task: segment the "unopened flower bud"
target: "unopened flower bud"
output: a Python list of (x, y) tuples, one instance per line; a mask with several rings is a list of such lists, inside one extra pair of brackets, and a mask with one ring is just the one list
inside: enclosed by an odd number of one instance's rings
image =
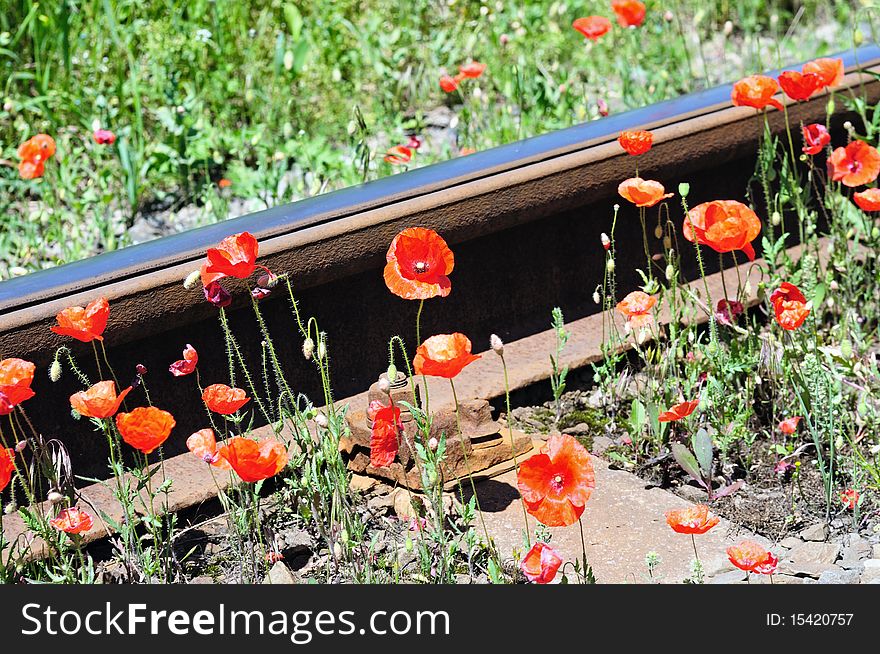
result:
[(326, 355), (326, 345), (324, 339), (320, 338), (317, 345), (316, 351), (316, 355), (318, 360), (323, 360)]
[(58, 491), (52, 490), (47, 495), (47, 500), (53, 505), (63, 501), (64, 497)]
[(200, 280), (201, 275), (200, 270), (194, 270), (186, 277), (183, 284), (185, 289), (190, 290), (195, 287)]
[(390, 392), (391, 384), (387, 378), (380, 378), (377, 383), (378, 390), (384, 394), (389, 394)]
[(15, 448), (14, 448), (16, 452), (20, 453), (24, 451), (28, 446), (28, 442), (25, 440), (21, 440), (16, 443)]
[(3, 514), (9, 515), (16, 512), (18, 508), (17, 504), (14, 499), (3, 507)]
[(658, 224), (655, 228), (654, 233), (655, 236), (658, 240), (663, 238), (663, 229), (662, 225)]
[(600, 235), (600, 239), (603, 247), (606, 251), (610, 249), (611, 242), (610, 239), (607, 234), (603, 233)]
[(502, 356), (504, 351), (504, 344), (501, 338), (496, 334), (490, 334), (490, 346), (493, 351), (500, 356)]
[(665, 273), (666, 279), (671, 282), (674, 278), (675, 274), (675, 269), (673, 265), (672, 264), (668, 264), (666, 268)]
[(771, 216), (771, 221), (772, 225), (777, 226), (781, 223), (781, 216), (779, 212), (778, 211), (774, 211)]
[(506, 46), (510, 40), (508, 35), (506, 34), (501, 34), (499, 38), (499, 41), (502, 46)]
[(62, 366), (59, 360), (55, 359), (50, 366), (49, 373), (50, 380), (53, 382), (57, 382), (60, 378), (62, 373)]
[(146, 367), (142, 364), (137, 364), (136, 366), (136, 370), (137, 374), (142, 376), (146, 374), (148, 371)]
[(671, 246), (672, 248), (672, 241), (671, 237), (667, 236), (666, 235), (663, 239), (663, 244), (664, 248), (670, 250), (670, 257), (672, 253)]
[(258, 286), (269, 289), (273, 288), (277, 285), (278, 281), (278, 276), (272, 273), (267, 273), (260, 276), (257, 281)]
[(396, 381), (398, 372), (396, 366), (392, 363), (390, 363), (386, 371), (386, 375), (389, 381)]
[(302, 348), (303, 355), (306, 360), (311, 360), (314, 352), (315, 346), (313, 339), (309, 337), (304, 340)]
[(606, 268), (607, 272), (612, 273), (615, 269), (615, 264), (613, 258), (609, 258), (606, 264)]
[(594, 303), (598, 305), (601, 301), (601, 297), (599, 292), (597, 289), (593, 294), (593, 299)]
[(666, 10), (663, 15), (663, 17), (664, 21), (668, 22), (672, 22), (674, 19), (674, 15), (672, 11), (670, 10)]
[(315, 417), (315, 422), (317, 426), (323, 429), (327, 428), (329, 424), (327, 417), (322, 413), (318, 413)]
[(439, 445), (439, 440), (435, 437), (431, 437), (428, 442), (428, 446), (431, 451), (436, 451)]

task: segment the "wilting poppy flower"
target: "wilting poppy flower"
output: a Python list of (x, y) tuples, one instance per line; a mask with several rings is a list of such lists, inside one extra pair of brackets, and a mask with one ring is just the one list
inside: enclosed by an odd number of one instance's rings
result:
[(15, 468), (14, 461), (15, 453), (13, 449), (0, 447), (0, 491), (4, 490), (11, 480), (12, 474)]
[(692, 414), (699, 404), (699, 399), (696, 400), (683, 402), (672, 407), (668, 410), (661, 413), (657, 419), (661, 422), (672, 422), (680, 420)]
[(234, 413), (246, 404), (250, 399), (243, 389), (230, 387), (224, 384), (212, 384), (204, 389), (202, 398), (208, 408), (212, 411), (225, 415)]
[(873, 182), (880, 173), (880, 152), (872, 146), (862, 141), (856, 140), (843, 147), (836, 148), (832, 153), (828, 161), (828, 167), (833, 181), (841, 181), (845, 186), (852, 187), (860, 186)]
[(801, 291), (794, 285), (784, 281), (778, 289), (773, 292), (770, 297), (771, 304), (773, 305), (776, 318), (781, 327), (786, 330), (794, 330), (801, 326), (809, 314), (811, 309), (810, 305)]
[(542, 542), (538, 541), (531, 548), (521, 562), (520, 567), (525, 576), (533, 583), (542, 584), (550, 583), (554, 579), (559, 568), (562, 563), (562, 558), (548, 545)]
[(635, 27), (639, 26), (644, 22), (646, 14), (646, 7), (640, 0), (613, 0), (612, 4), (612, 8), (617, 18), (618, 23), (623, 27)]
[(54, 528), (69, 534), (80, 534), (86, 532), (92, 528), (93, 521), (90, 515), (77, 507), (64, 509), (60, 511), (56, 518), (49, 521)]
[(176, 361), (169, 366), (169, 370), (173, 376), (181, 376), (188, 375), (195, 371), (198, 361), (198, 355), (196, 350), (188, 343), (183, 351), (183, 359)]
[(109, 315), (109, 305), (106, 299), (102, 297), (89, 303), (85, 308), (79, 307), (69, 307), (57, 314), (56, 319), (59, 325), (50, 327), (52, 331), (58, 334), (72, 337), (83, 342), (90, 342), (94, 340), (103, 340), (102, 334), (105, 328)]
[(220, 449), (220, 456), (225, 459), (240, 478), (246, 482), (257, 482), (271, 477), (279, 473), (286, 465), (288, 461), (287, 451), (283, 445), (273, 438), (268, 438), (260, 442), (241, 437), (234, 437)]
[(457, 375), (465, 366), (480, 358), (480, 355), (471, 354), (471, 341), (463, 334), (459, 333), (435, 335), (425, 340), (417, 349), (413, 363), (416, 374), (441, 377), (451, 379)]
[(630, 130), (621, 132), (618, 138), (618, 141), (622, 148), (631, 155), (635, 156), (643, 154), (652, 148), (653, 136), (652, 132), (645, 130)]
[(461, 65), (459, 67), (460, 74), (466, 78), (470, 78), (473, 79), (478, 78), (482, 75), (486, 68), (486, 64), (475, 61)]
[(838, 85), (842, 80), (844, 74), (843, 59), (825, 58), (820, 58), (813, 61), (806, 63), (802, 68), (803, 73), (810, 73), (815, 74), (820, 78), (822, 87), (825, 88)]
[(229, 463), (220, 455), (220, 448), (217, 443), (213, 429), (206, 428), (194, 433), (187, 438), (186, 444), (189, 451), (193, 454), (207, 463), (220, 469), (228, 470), (230, 467)]
[(736, 545), (728, 547), (726, 551), (732, 564), (738, 568), (747, 572), (754, 572), (756, 567), (766, 564), (770, 562), (769, 557), (773, 556), (768, 550), (759, 544), (752, 541), (745, 540)]
[(802, 418), (801, 416), (794, 416), (781, 421), (778, 425), (779, 430), (783, 433), (789, 435), (794, 434), (797, 430), (798, 425)]
[(387, 263), (384, 269), (384, 279), (387, 287), (394, 294), (405, 299), (418, 300), (447, 296), (452, 289), (448, 276), (454, 268), (454, 256), (444, 240), (434, 230), (418, 227), (413, 227), (402, 230), (392, 241), (386, 256)]
[(796, 101), (802, 101), (806, 100), (822, 87), (822, 80), (819, 75), (812, 73), (802, 73), (795, 71), (786, 71), (779, 75), (778, 80), (779, 85), (787, 96)]
[(455, 78), (449, 75), (444, 75), (439, 78), (439, 83), (442, 90), (447, 93), (451, 93), (457, 90), (459, 81)]
[(857, 490), (850, 488), (840, 493), (841, 501), (846, 507), (851, 510), (855, 509), (860, 500), (860, 494)]
[(739, 316), (744, 312), (744, 305), (738, 301), (734, 300), (720, 299), (716, 305), (715, 315), (716, 321), (725, 326), (730, 326), (734, 324)]
[(393, 165), (404, 165), (410, 162), (412, 158), (412, 150), (406, 146), (396, 145), (387, 150), (384, 160), (386, 162)]
[(10, 414), (14, 407), (35, 396), (35, 392), (31, 389), (35, 368), (33, 363), (17, 358), (10, 358), (0, 361), (0, 395), (5, 399), (0, 406), (0, 415)]
[(246, 231), (223, 238), (217, 248), (209, 248), (206, 253), (208, 262), (205, 270), (205, 274), (218, 274), (244, 279), (249, 278), (257, 266), (256, 261), (258, 254), (258, 243), (255, 237)]
[(871, 212), (880, 211), (880, 188), (869, 188), (863, 191), (854, 193), (853, 197), (855, 202), (862, 210)]
[(391, 465), (398, 452), (399, 444), (398, 437), (403, 428), (400, 416), (401, 412), (398, 407), (391, 405), (386, 406), (375, 400), (370, 403), (368, 415), (372, 422), (370, 446), (370, 464), (375, 467), (381, 467)]
[(24, 179), (33, 179), (43, 176), (45, 162), (54, 155), (56, 148), (54, 139), (46, 134), (37, 134), (20, 145), (18, 149), (18, 155), (20, 159), (19, 170), (20, 176)]
[(116, 140), (116, 136), (114, 132), (104, 129), (98, 129), (93, 132), (93, 138), (95, 142), (100, 145), (112, 145)]
[(151, 406), (149, 407), (139, 407), (128, 413), (121, 413), (116, 416), (116, 425), (124, 441), (131, 446), (145, 454), (149, 454), (162, 445), (168, 437), (176, 422), (173, 416), (168, 412)]
[(824, 125), (816, 123), (801, 127), (804, 141), (803, 153), (810, 155), (817, 155), (827, 145), (831, 143), (831, 138), (830, 134)]
[(230, 179), (226, 178), (221, 178), (218, 182), (218, 186), (220, 189), (224, 189), (229, 187), (232, 185), (232, 181)]
[(742, 79), (734, 84), (731, 96), (733, 104), (737, 106), (746, 106), (755, 108), (759, 110), (764, 109), (769, 105), (779, 110), (783, 109), (782, 104), (772, 96), (779, 90), (779, 86), (775, 80), (769, 77), (761, 75), (754, 75)]
[(217, 281), (212, 281), (203, 287), (203, 292), (206, 300), (218, 308), (222, 308), (230, 305), (232, 301), (232, 298), (228, 291)]
[(666, 511), (665, 515), (667, 523), (676, 533), (689, 534), (704, 534), (719, 523), (719, 518), (710, 512), (709, 507), (703, 504), (699, 504), (682, 509)]
[(672, 197), (674, 193), (665, 193), (665, 188), (661, 183), (653, 180), (646, 180), (638, 177), (634, 177), (626, 180), (619, 185), (618, 191), (621, 196), (638, 207), (652, 207), (664, 199)]
[(774, 469), (774, 473), (786, 480), (787, 480), (794, 470), (796, 466), (789, 461), (782, 459), (775, 464)]
[(572, 22), (572, 27), (588, 39), (597, 40), (611, 29), (612, 25), (610, 20), (603, 16), (594, 15), (578, 18)]
[(688, 241), (694, 242), (694, 231), (696, 235), (696, 242), (708, 246), (720, 253), (742, 250), (750, 260), (755, 260), (755, 253), (751, 243), (761, 231), (761, 222), (755, 213), (747, 206), (737, 201), (729, 200), (717, 200), (697, 205), (689, 210), (684, 220), (682, 233)]
[(421, 147), (422, 143), (419, 137), (414, 135), (410, 135), (406, 146), (412, 150), (417, 150)]
[(595, 485), (595, 478), (590, 456), (584, 447), (570, 435), (552, 435), (540, 453), (529, 458), (521, 464), (518, 474), (518, 486), (529, 513), (548, 527), (569, 526), (579, 519)]
[(626, 296), (622, 301), (617, 304), (616, 309), (626, 317), (627, 330), (638, 329), (653, 324), (653, 316), (651, 312), (652, 308), (656, 305), (657, 298), (640, 291), (633, 291)]
[(133, 389), (130, 385), (117, 396), (114, 381), (101, 381), (86, 390), (78, 392), (70, 396), (70, 405), (76, 412), (85, 417), (103, 419), (111, 417), (116, 413), (127, 394)]

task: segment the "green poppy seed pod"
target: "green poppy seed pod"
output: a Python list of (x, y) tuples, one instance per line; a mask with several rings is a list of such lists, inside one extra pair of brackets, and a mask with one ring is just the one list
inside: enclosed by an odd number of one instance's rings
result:
[(771, 222), (773, 226), (778, 226), (781, 222), (781, 216), (778, 211), (774, 211), (771, 216)]
[(186, 277), (183, 284), (185, 289), (189, 290), (193, 289), (200, 280), (200, 270), (194, 270)]
[(686, 198), (689, 193), (689, 183), (679, 183), (678, 190), (679, 194), (682, 198)]
[(663, 228), (659, 223), (655, 228), (655, 233), (654, 231), (655, 236), (658, 240), (663, 238)]
[(835, 447), (839, 450), (843, 448), (844, 446), (844, 440), (842, 435), (839, 435), (836, 440), (835, 443)]
[(49, 377), (52, 382), (57, 382), (60, 378), (62, 374), (62, 366), (59, 360), (55, 359), (50, 366), (49, 371)]
[(394, 363), (390, 363), (387, 369), (386, 374), (388, 380), (396, 380), (398, 372), (396, 367)]

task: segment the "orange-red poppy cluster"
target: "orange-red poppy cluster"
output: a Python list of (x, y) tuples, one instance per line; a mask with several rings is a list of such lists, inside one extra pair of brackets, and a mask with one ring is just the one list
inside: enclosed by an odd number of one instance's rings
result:
[(20, 145), (17, 153), (20, 160), (18, 168), (19, 174), (22, 179), (28, 180), (43, 177), (45, 170), (45, 163), (56, 153), (56, 145), (54, 139), (46, 134), (37, 134)]
[(477, 61), (473, 61), (459, 66), (459, 73), (454, 76), (446, 74), (442, 75), (439, 80), (439, 84), (442, 90), (447, 93), (451, 93), (457, 90), (462, 81), (469, 79), (475, 79), (481, 77), (486, 68), (486, 65)]
[[(619, 25), (624, 28), (637, 27), (643, 24), (646, 16), (646, 6), (639, 0), (613, 0), (611, 7)], [(612, 29), (612, 23), (609, 18), (599, 15), (591, 15), (573, 20), (572, 27), (588, 39), (595, 41)]]
[(732, 200), (716, 200), (697, 205), (688, 211), (683, 223), (682, 233), (688, 241), (706, 245), (720, 253), (730, 252), (739, 250), (745, 253), (749, 260), (755, 260), (755, 252), (751, 243), (761, 231), (761, 221), (753, 211), (743, 203)]
[(770, 106), (782, 111), (783, 105), (773, 97), (780, 89), (790, 98), (796, 101), (805, 101), (818, 91), (836, 86), (843, 78), (843, 63), (841, 59), (821, 58), (804, 64), (801, 71), (785, 71), (779, 75), (777, 79), (764, 75), (753, 75), (742, 79), (732, 86), (731, 98), (734, 105), (751, 107), (760, 110)]
[(778, 563), (778, 558), (764, 547), (753, 541), (745, 540), (735, 545), (727, 548), (728, 557), (731, 563), (741, 570), (758, 574), (771, 575), (775, 573)]
[(10, 448), (0, 447), (0, 491), (3, 491), (7, 487), (11, 480), (15, 468), (15, 464), (14, 460), (15, 456), (15, 451)]

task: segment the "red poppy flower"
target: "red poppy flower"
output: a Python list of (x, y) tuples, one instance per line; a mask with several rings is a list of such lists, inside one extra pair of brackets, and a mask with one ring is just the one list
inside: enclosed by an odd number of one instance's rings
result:
[(442, 90), (447, 93), (451, 93), (457, 90), (459, 81), (455, 78), (449, 75), (442, 75), (439, 80), (439, 83)]
[(39, 178), (43, 176), (45, 171), (45, 167), (43, 162), (21, 161), (18, 167), (20, 177), (25, 180), (29, 180)]
[(710, 247), (719, 253), (742, 250), (750, 260), (755, 260), (755, 253), (751, 243), (761, 231), (761, 222), (755, 213), (747, 206), (737, 201), (729, 200), (718, 200), (697, 205), (689, 210), (684, 220), (682, 233), (688, 241), (694, 242), (694, 231), (696, 235), (696, 242)]
[(699, 399), (696, 400), (683, 402), (672, 407), (667, 411), (661, 413), (658, 418), (660, 422), (673, 422), (684, 418), (692, 414), (699, 404)]
[(776, 572), (779, 561), (778, 557), (768, 551), (763, 561), (755, 566), (752, 570), (753, 573), (767, 575), (771, 575)]
[(843, 59), (825, 58), (820, 58), (813, 61), (806, 63), (802, 68), (803, 73), (810, 73), (815, 74), (820, 78), (822, 87), (825, 88), (838, 85), (842, 80), (844, 74)]
[(38, 134), (20, 145), (18, 149), (18, 155), (21, 161), (19, 165), (19, 170), (20, 176), (24, 179), (34, 179), (42, 176), (44, 172), (44, 166), (46, 161), (53, 156), (56, 150), (55, 141), (49, 136), (45, 134)]
[(483, 74), (487, 66), (488, 65), (475, 61), (469, 62), (471, 63), (460, 65), (459, 68), (460, 74), (465, 78), (469, 78), (473, 79), (478, 78)]
[(459, 333), (434, 335), (429, 338), (417, 348), (413, 363), (415, 374), (434, 376), (452, 379), (467, 365), (481, 357), (471, 354), (471, 341), (463, 334)]
[(773, 555), (764, 547), (752, 541), (745, 540), (736, 545), (727, 548), (728, 557), (732, 564), (738, 568), (747, 572), (756, 572), (755, 568), (770, 563)]
[(797, 430), (798, 425), (802, 418), (801, 416), (794, 416), (781, 421), (778, 426), (778, 427), (781, 432), (788, 435), (794, 434)]
[(256, 261), (258, 254), (258, 243), (255, 237), (246, 231), (223, 238), (217, 248), (211, 248), (207, 250), (207, 265), (204, 269), (204, 274), (219, 274), (245, 279), (251, 276), (257, 266)]
[(623, 300), (616, 305), (616, 309), (627, 318), (627, 329), (638, 329), (653, 324), (653, 316), (651, 311), (656, 304), (657, 298), (640, 291), (633, 291), (626, 296)]
[(822, 87), (822, 80), (819, 75), (812, 73), (802, 73), (795, 71), (786, 71), (779, 75), (778, 80), (779, 85), (787, 96), (796, 101), (802, 101), (806, 100)]
[(459, 156), (465, 156), (473, 154), (477, 152), (477, 150), (473, 148), (467, 147), (462, 147), (459, 152)]
[(542, 542), (538, 541), (532, 547), (521, 562), (520, 567), (525, 576), (533, 583), (542, 584), (550, 583), (555, 577), (558, 570), (562, 563), (562, 558), (548, 545)]
[(880, 188), (869, 188), (863, 191), (854, 193), (853, 197), (855, 202), (862, 210), (870, 212), (880, 211)]
[(10, 358), (0, 361), (0, 395), (5, 399), (0, 408), (0, 415), (6, 415), (12, 412), (14, 407), (35, 396), (35, 392), (31, 389), (35, 368), (33, 363), (17, 358)]
[(98, 129), (93, 132), (93, 138), (95, 142), (100, 145), (112, 145), (116, 140), (116, 136), (114, 132), (104, 129)]
[(89, 531), (92, 527), (93, 521), (90, 515), (76, 507), (64, 509), (57, 516), (57, 517), (49, 521), (54, 528), (69, 534), (80, 534)]
[(57, 314), (56, 319), (59, 325), (50, 327), (52, 331), (58, 334), (72, 337), (83, 342), (90, 342), (94, 340), (103, 341), (102, 334), (105, 328), (109, 315), (109, 305), (106, 299), (102, 297), (89, 303), (85, 308), (79, 307), (69, 307)]
[(665, 187), (660, 183), (653, 180), (646, 180), (638, 177), (634, 177), (626, 180), (619, 185), (618, 191), (621, 196), (638, 207), (651, 207), (663, 200), (672, 197), (674, 193), (665, 193)]
[(196, 350), (188, 343), (183, 351), (183, 359), (176, 361), (169, 366), (169, 370), (173, 376), (183, 376), (188, 375), (195, 371), (198, 361), (198, 355)]
[(848, 509), (853, 510), (858, 506), (860, 499), (860, 493), (856, 490), (851, 488), (841, 492), (840, 498), (842, 502)]
[(176, 422), (173, 416), (168, 412), (151, 406), (149, 407), (139, 407), (128, 413), (121, 413), (116, 416), (116, 425), (124, 441), (131, 446), (145, 454), (149, 454), (162, 445), (168, 437)]
[(755, 108), (759, 110), (764, 109), (769, 105), (779, 110), (783, 109), (782, 103), (772, 97), (779, 90), (779, 86), (775, 80), (769, 77), (761, 75), (754, 75), (742, 79), (734, 84), (731, 96), (733, 104), (737, 106), (746, 106)]
[(613, 0), (612, 5), (612, 9), (616, 15), (619, 24), (623, 27), (635, 27), (639, 26), (644, 22), (646, 14), (646, 7), (640, 0)]
[(652, 148), (653, 136), (652, 132), (645, 130), (631, 130), (621, 132), (618, 138), (618, 141), (622, 148), (631, 155), (637, 156), (645, 153)]
[(224, 189), (229, 187), (232, 185), (232, 181), (230, 179), (226, 178), (221, 178), (218, 182), (218, 186), (220, 189)]
[(381, 467), (390, 465), (398, 453), (399, 443), (399, 435), (403, 428), (400, 416), (401, 412), (399, 408), (392, 405), (386, 406), (375, 400), (370, 403), (368, 415), (372, 421), (370, 447), (370, 461), (372, 466)]
[(518, 486), (529, 513), (548, 527), (569, 526), (579, 519), (595, 485), (595, 478), (590, 456), (584, 447), (570, 435), (552, 435), (540, 453), (523, 462), (518, 473)]
[(451, 286), (448, 276), (454, 268), (454, 256), (444, 240), (434, 230), (418, 227), (413, 227), (402, 230), (392, 241), (386, 256), (387, 263), (384, 269), (384, 279), (387, 287), (394, 294), (405, 299), (414, 300), (430, 299), (437, 296), (445, 297), (451, 292)]
[(723, 325), (728, 326), (734, 325), (737, 319), (744, 311), (744, 307), (742, 303), (735, 300), (720, 299), (716, 305), (715, 315), (716, 321)]
[(224, 384), (212, 384), (204, 389), (202, 398), (208, 408), (212, 411), (225, 415), (234, 413), (246, 404), (250, 399), (244, 390), (239, 388), (230, 387)]
[(260, 442), (241, 437), (234, 437), (220, 449), (220, 456), (225, 459), (240, 478), (246, 482), (257, 482), (274, 476), (283, 470), (288, 461), (287, 451), (283, 445), (273, 438), (267, 438)]
[(682, 509), (666, 511), (665, 515), (667, 523), (676, 533), (689, 534), (704, 534), (719, 523), (719, 518), (710, 512), (709, 507), (703, 504), (699, 504)]
[(817, 155), (827, 145), (831, 143), (831, 138), (830, 134), (824, 125), (816, 123), (801, 127), (804, 141), (803, 153), (810, 155)]
[(880, 173), (880, 152), (875, 148), (862, 141), (855, 140), (844, 147), (837, 147), (832, 153), (828, 161), (828, 167), (833, 181), (841, 181), (845, 186), (852, 187), (860, 186), (873, 182)]
[(603, 16), (594, 15), (575, 19), (572, 24), (572, 27), (588, 39), (597, 40), (611, 29), (612, 25), (610, 20)]
[(15, 453), (13, 449), (0, 447), (0, 492), (2, 492), (10, 482), (15, 466), (14, 461)]
[(385, 162), (394, 165), (404, 165), (409, 163), (412, 158), (412, 150), (406, 146), (396, 145), (387, 150), (384, 159)]
[(193, 454), (207, 463), (220, 469), (227, 470), (231, 469), (229, 464), (220, 454), (220, 448), (217, 443), (213, 429), (206, 428), (194, 433), (187, 438), (186, 444), (189, 451)]
[(103, 419), (111, 417), (116, 413), (127, 394), (133, 389), (130, 385), (117, 396), (114, 381), (101, 381), (84, 391), (77, 392), (70, 396), (70, 405), (76, 412), (85, 417)]
[(801, 326), (809, 314), (811, 309), (803, 293), (794, 285), (784, 281), (778, 289), (771, 294), (770, 299), (777, 321), (783, 329), (794, 330)]

